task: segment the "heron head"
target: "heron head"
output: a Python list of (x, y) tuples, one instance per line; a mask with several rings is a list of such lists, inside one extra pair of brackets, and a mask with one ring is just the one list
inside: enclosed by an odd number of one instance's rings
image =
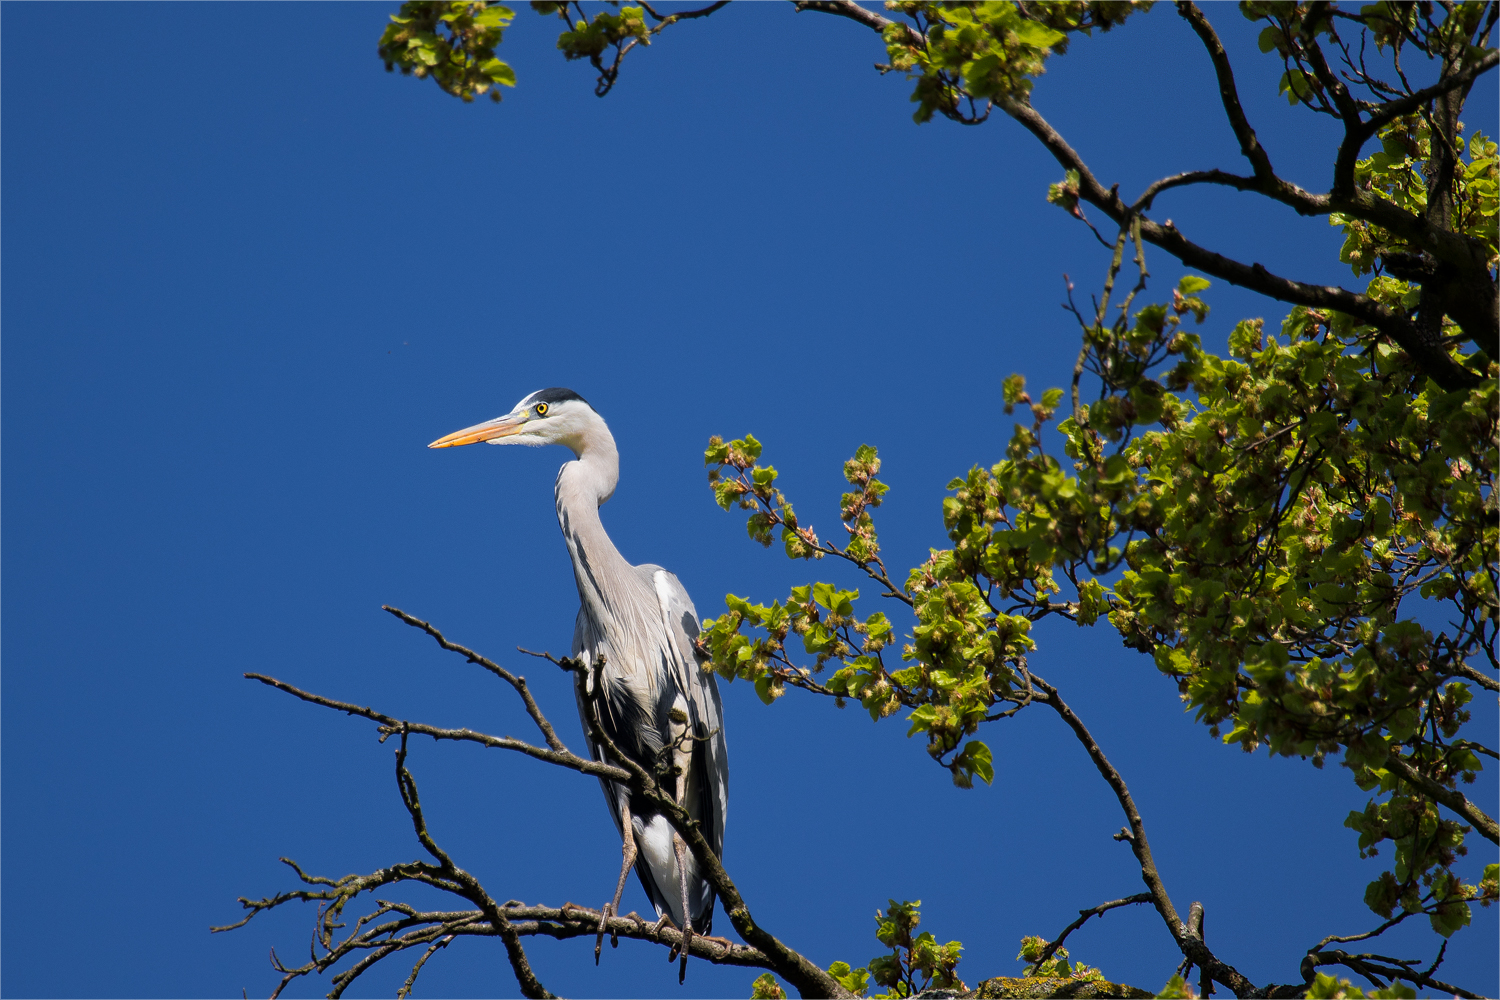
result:
[(559, 444), (567, 446), (577, 454), (581, 452), (586, 434), (593, 425), (601, 422), (599, 416), (583, 398), (571, 390), (563, 388), (548, 388), (533, 392), (518, 402), (510, 413), (452, 433), (431, 443), (429, 448), (442, 448), (481, 442), (497, 445), (517, 444), (532, 446)]

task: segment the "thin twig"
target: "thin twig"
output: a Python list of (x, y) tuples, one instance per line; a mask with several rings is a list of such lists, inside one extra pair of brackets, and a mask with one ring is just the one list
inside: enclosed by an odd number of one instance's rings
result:
[(493, 661), (466, 647), (446, 639), (440, 631), (427, 622), (416, 618), (393, 606), (383, 605), (381, 608), (409, 625), (420, 629), (435, 639), (442, 648), (465, 656), (469, 662), (479, 665), (511, 685), (522, 699), (528, 713), (543, 735), (549, 747), (555, 751), (567, 752), (567, 748), (557, 736), (553, 728), (541, 712), (526, 684), (525, 678), (514, 675)]
[(1071, 933), (1082, 926), (1090, 917), (1099, 916), (1112, 909), (1134, 904), (1153, 902), (1154, 898), (1150, 891), (1100, 904), (1091, 908), (1079, 910), (1080, 916), (1066, 927), (1058, 936), (1047, 945), (1039, 957), (1033, 962), (1028, 975), (1035, 974), (1046, 961), (1050, 959)]

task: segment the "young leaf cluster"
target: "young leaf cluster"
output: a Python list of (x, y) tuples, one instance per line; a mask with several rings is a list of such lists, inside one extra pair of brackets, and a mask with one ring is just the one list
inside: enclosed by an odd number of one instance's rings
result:
[(882, 72), (899, 71), (915, 82), (911, 101), (919, 106), (913, 117), (918, 124), (929, 121), (935, 112), (968, 125), (985, 120), (994, 104), (1025, 99), (1050, 53), (1066, 51), (1067, 32), (1090, 33), (1095, 26), (1106, 31), (1124, 21), (1134, 11), (1149, 9), (1151, 2), (1080, 2), (1019, 4), (989, 0), (948, 4), (926, 0), (895, 0), (886, 6), (910, 20), (890, 22), (881, 32), (890, 62), (876, 66)]
[[(1473, 683), (1495, 686), (1471, 661), (1495, 668), (1497, 545), (1494, 485), (1500, 405), (1493, 365), (1478, 389), (1446, 391), (1418, 374), (1400, 351), (1346, 317), (1297, 307), (1274, 335), (1259, 320), (1240, 322), (1229, 335), (1230, 357), (1209, 353), (1183, 323), (1207, 318), (1206, 279), (1189, 275), (1166, 302), (1148, 304), (1108, 325), (1087, 323), (1080, 369), (1097, 375), (1100, 395), (1058, 423), (1064, 455), (1049, 454), (1043, 430), (1063, 402), (1062, 389), (1031, 398), (1020, 375), (1002, 383), (1005, 406), (1029, 408), (1030, 422), (1016, 425), (1004, 460), (952, 481), (942, 511), (951, 544), (911, 570), (900, 594), (913, 612), (901, 669), (888, 669), (881, 652), (894, 638), (886, 616), (857, 614), (858, 592), (819, 582), (794, 588), (788, 601), (764, 606), (731, 596), (726, 616), (704, 624), (705, 645), (721, 675), (751, 678), (768, 702), (790, 684), (840, 699), (857, 698), (877, 720), (906, 706), (911, 735), (926, 734), (929, 752), (963, 785), (994, 778), (991, 751), (968, 735), (1029, 701), (1030, 623), (1054, 613), (1086, 626), (1107, 620), (1127, 645), (1147, 653), (1197, 717), (1227, 743), (1322, 762), (1335, 755), (1373, 799), (1348, 821), (1366, 855), (1390, 840), (1395, 864), (1369, 887), (1365, 900), (1381, 917), (1422, 914), (1445, 937), (1469, 922), (1469, 902), (1493, 899), (1491, 884), (1469, 885), (1453, 869), (1475, 824), (1493, 840), (1493, 822), (1454, 791), (1473, 780), (1496, 751), (1466, 732)], [(772, 529), (885, 580), (868, 514), (876, 453), (864, 447), (844, 472), (861, 491), (846, 495), (843, 511), (852, 546), (840, 551), (799, 526), (754, 438), (710, 445), (711, 481), (720, 504), (751, 510), (751, 535), (768, 545)], [(784, 643), (799, 635), (814, 668), (798, 667)], [(839, 665), (827, 682), (814, 681), (831, 660)]]
[[(956, 967), (961, 960), (962, 943), (958, 941), (939, 943), (930, 932), (915, 933), (920, 921), (921, 900), (897, 902), (889, 899), (887, 911), (876, 911), (877, 939), (891, 951), (873, 958), (864, 967), (853, 969), (845, 962), (836, 962), (827, 970), (845, 988), (857, 997), (903, 998), (915, 996), (927, 990), (954, 990), (962, 993), (968, 988), (956, 975)], [(872, 987), (884, 987), (886, 992), (874, 994), (867, 993)]]
[(1022, 939), (1020, 952), (1016, 956), (1017, 960), (1025, 962), (1028, 966), (1023, 973), (1023, 978), (1070, 978), (1088, 981), (1105, 981), (1105, 976), (1100, 970), (1076, 961), (1070, 962), (1068, 948), (1057, 947), (1050, 957), (1039, 963), (1050, 942), (1040, 936), (1027, 936)]
[[(1425, 214), (1429, 206), (1428, 176), (1424, 173), (1433, 156), (1433, 133), (1426, 115), (1414, 114), (1399, 117), (1378, 132), (1382, 148), (1356, 164), (1354, 180), (1362, 188), (1412, 214)], [(1461, 135), (1453, 138), (1458, 161), (1449, 192), (1449, 223), (1454, 231), (1465, 233), (1483, 249), (1492, 269), (1495, 265), (1500, 228), (1497, 224), (1497, 183), (1500, 179), (1500, 157), (1493, 139), (1477, 132), (1466, 144)], [(1337, 211), (1329, 216), (1331, 225), (1341, 226), (1346, 237), (1339, 258), (1361, 276), (1375, 271), (1401, 277), (1420, 278), (1421, 272), (1420, 248), (1382, 226)]]
[[(841, 497), (840, 516), (846, 539), (843, 548), (819, 538), (810, 526), (803, 526), (776, 483), (775, 467), (758, 463), (762, 445), (751, 435), (727, 442), (715, 436), (704, 455), (712, 490), (720, 507), (750, 510), (746, 525), (751, 538), (769, 546), (778, 527), (786, 554), (795, 560), (837, 556), (881, 586), (885, 595), (907, 604), (917, 620), (901, 658), (912, 665), (892, 670), (883, 653), (894, 640), (894, 628), (884, 612), (856, 613), (854, 605), (861, 593), (820, 581), (792, 587), (787, 600), (757, 605), (731, 594), (726, 597), (727, 615), (704, 622), (699, 642), (720, 676), (750, 680), (768, 705), (789, 685), (833, 697), (840, 706), (854, 699), (877, 721), (908, 706), (909, 735), (926, 734), (929, 753), (952, 773), (955, 783), (968, 788), (976, 776), (989, 783), (994, 776), (991, 752), (977, 740), (958, 746), (989, 717), (997, 698), (1019, 699), (1016, 676), (1010, 665), (1031, 648), (1026, 618), (996, 615), (973, 585), (941, 579), (921, 569), (899, 590), (886, 572), (871, 511), (879, 506), (888, 487), (877, 478), (881, 462), (875, 449), (864, 444), (844, 466), (843, 474), (852, 489)], [(812, 658), (812, 667), (800, 666), (786, 648), (790, 637), (801, 638), (802, 653)], [(827, 681), (816, 680), (832, 661), (837, 667)], [(763, 630), (765, 635), (746, 635), (745, 628)]]
[(500, 4), (460, 0), (413, 0), (403, 3), (398, 14), (392, 16), (381, 37), (378, 51), (388, 72), (397, 68), (403, 73), (423, 78), (430, 76), (441, 89), (468, 102), (488, 92), (494, 102), (502, 100), (497, 85), (515, 86), (516, 78), (512, 68), (494, 55), (514, 12)]

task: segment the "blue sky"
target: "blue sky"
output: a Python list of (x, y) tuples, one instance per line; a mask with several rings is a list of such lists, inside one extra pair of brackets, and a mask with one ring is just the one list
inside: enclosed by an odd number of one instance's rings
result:
[[(366, 723), (310, 707), (240, 677), (251, 670), (412, 719), (522, 736), (526, 720), (508, 691), (379, 610), (393, 603), (526, 674), (566, 742), (582, 747), (567, 678), (510, 652), (518, 645), (566, 652), (578, 601), (550, 499), (561, 450), (425, 449), (426, 443), (553, 384), (577, 389), (608, 419), (621, 449), (622, 482), (602, 517), (626, 558), (672, 568), (708, 616), (728, 591), (769, 601), (815, 571), (747, 542), (741, 519), (714, 506), (700, 464), (708, 436), (756, 433), (805, 521), (834, 526), (842, 460), (864, 441), (879, 446), (891, 492), (879, 519), (888, 562), (909, 567), (943, 541), (939, 505), (947, 479), (1000, 455), (1012, 423), (1000, 412), (999, 379), (1019, 370), (1036, 386), (1064, 383), (1079, 337), (1060, 305), (1065, 272), (1088, 291), (1107, 261), (1090, 235), (1043, 199), (1061, 171), (1023, 130), (1001, 117), (980, 128), (911, 123), (907, 83), (874, 73), (879, 40), (852, 23), (771, 5), (735, 5), (631, 55), (614, 94), (595, 100), (592, 71), (553, 52), (557, 25), (522, 8), (503, 46), (521, 81), (500, 106), (464, 106), (426, 83), (383, 72), (374, 45), (391, 5), (4, 5), (3, 406), (3, 993), (19, 996), (266, 994), (275, 984), (266, 950), (301, 959), (314, 913), (291, 908), (215, 937), (206, 928), (239, 918), (235, 899), (293, 887), (279, 855), (331, 876), (419, 856), (393, 786), (391, 753)], [(822, 964), (877, 955), (872, 916), (890, 897), (923, 900), (924, 930), (963, 941), (966, 980), (1013, 973), (1021, 935), (1054, 936), (1082, 908), (1141, 889), (1113, 797), (1057, 718), (1033, 710), (987, 733), (999, 772), (994, 787), (956, 791), (902, 726), (792, 694), (768, 709), (738, 683), (723, 688), (733, 778), (725, 858), (760, 923)], [(1359, 897), (1384, 860), (1360, 861), (1342, 818), (1366, 800), (1342, 771), (1221, 748), (1182, 711), (1168, 682), (1105, 632), (1049, 623), (1031, 665), (1059, 686), (1130, 782), (1176, 904), (1206, 903), (1209, 943), (1258, 983), (1293, 979), (1301, 952), (1325, 935), (1374, 927)], [(411, 760), (436, 837), (500, 899), (598, 906), (612, 889), (619, 847), (595, 782), (497, 752), (415, 742)], [(1106, 180), (1128, 193), (1169, 172), (1238, 162), (1205, 56), (1182, 21), (1167, 6), (1053, 60), (1034, 100)], [(1206, 244), (1300, 279), (1348, 283), (1335, 229), (1241, 194), (1186, 189), (1159, 198), (1156, 212)], [(747, 996), (753, 973), (694, 962), (684, 989), (658, 949), (625, 941), (595, 969), (585, 941), (530, 943), (538, 975), (557, 994), (591, 996)], [(1336, 126), (1276, 96), (1279, 62), (1256, 52), (1253, 25), (1215, 5), (1253, 121), (1285, 177), (1324, 188)], [(1179, 960), (1156, 915), (1140, 908), (1112, 913), (1070, 939), (1074, 955), (1125, 982), (1159, 987)], [(464, 941), (427, 965), (417, 995), (514, 994), (498, 942)], [(1497, 991), (1494, 909), (1459, 936), (1442, 971), (1478, 992)], [(1285, 307), (1219, 284), (1204, 337), (1214, 343), (1246, 315), (1278, 320)], [(1467, 120), (1490, 132), (1497, 119), (1493, 79), (1477, 88)], [(369, 974), (356, 994), (393, 994), (405, 967)], [(1434, 938), (1401, 928), (1392, 952), (1431, 955)], [(1183, 269), (1154, 254), (1155, 290), (1163, 295)], [(1487, 773), (1474, 793), (1493, 815), (1497, 783)], [(1496, 852), (1472, 836), (1471, 875)], [(624, 907), (649, 910), (633, 880)]]

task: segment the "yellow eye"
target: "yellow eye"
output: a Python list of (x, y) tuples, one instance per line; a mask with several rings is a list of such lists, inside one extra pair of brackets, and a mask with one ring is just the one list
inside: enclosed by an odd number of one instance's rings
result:
[(545, 416), (549, 408), (547, 403), (543, 402), (535, 405), (535, 411), (538, 416)]

